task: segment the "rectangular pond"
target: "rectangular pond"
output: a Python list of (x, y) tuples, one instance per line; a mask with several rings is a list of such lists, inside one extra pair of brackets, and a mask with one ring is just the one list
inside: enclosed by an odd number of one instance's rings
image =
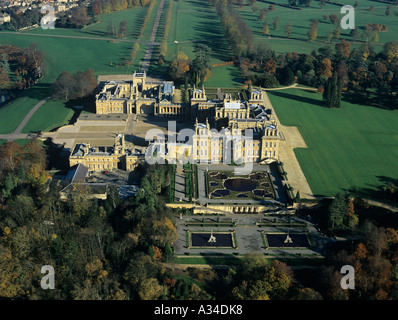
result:
[(211, 236), (211, 232), (190, 232), (190, 242), (192, 248), (201, 248), (205, 247), (212, 248), (234, 248), (235, 246), (233, 236), (231, 232), (225, 232), (221, 233), (213, 232), (213, 236), (215, 237), (215, 242), (208, 242)]
[[(265, 235), (267, 243), (268, 243), (268, 247), (282, 248), (283, 247), (290, 247), (294, 248), (301, 247), (310, 247), (310, 244), (308, 238), (306, 234), (292, 233), (286, 234), (288, 233), (266, 233)], [(287, 241), (287, 237), (288, 235), (291, 241)]]

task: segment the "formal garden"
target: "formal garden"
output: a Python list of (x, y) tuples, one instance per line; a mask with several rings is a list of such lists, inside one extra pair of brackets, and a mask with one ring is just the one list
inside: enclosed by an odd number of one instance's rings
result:
[(275, 190), (271, 179), (268, 172), (262, 171), (255, 171), (247, 176), (241, 175), (237, 175), (232, 171), (208, 171), (206, 175), (206, 181), (207, 193), (210, 199), (229, 199), (252, 200), (275, 199)]
[(198, 198), (198, 171), (197, 166), (196, 164), (192, 164), (188, 162), (188, 163), (184, 164), (185, 180), (185, 194), (191, 203), (193, 201), (191, 200)]

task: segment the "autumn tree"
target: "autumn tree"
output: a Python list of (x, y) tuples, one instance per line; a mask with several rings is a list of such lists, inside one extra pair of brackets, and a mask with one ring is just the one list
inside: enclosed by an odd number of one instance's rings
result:
[(329, 17), (330, 21), (334, 24), (336, 25), (339, 21), (340, 20), (337, 14), (331, 14)]
[(19, 271), (20, 267), (19, 260), (12, 256), (12, 251), (0, 244), (0, 297), (5, 298), (14, 298), (12, 299), (23, 297), (26, 293), (19, 279), (21, 275)]
[(163, 246), (168, 242), (173, 243), (177, 240), (178, 236), (177, 231), (175, 227), (169, 218), (164, 218), (161, 220), (157, 220), (153, 221), (153, 240)]
[(333, 69), (331, 61), (329, 58), (324, 58), (321, 62), (318, 69), (318, 73), (320, 77), (324, 80), (326, 80), (332, 77), (332, 73)]
[(10, 66), (9, 64), (7, 55), (4, 53), (1, 54), (0, 67), (0, 89), (10, 89), (10, 84), (11, 84), (10, 80), (11, 72)]
[(238, 280), (236, 285), (232, 290), (233, 297), (237, 299), (258, 300), (281, 299), (285, 297), (292, 283), (292, 271), (283, 262), (275, 261), (269, 266), (264, 257), (257, 254), (247, 254), (243, 264), (244, 264), (243, 271)]
[(182, 51), (179, 51), (179, 53), (177, 57), (171, 61), (170, 65), (169, 66), (168, 73), (172, 80), (176, 82), (177, 83), (183, 83), (184, 79), (187, 77), (190, 70), (190, 66), (191, 62), (188, 57), (189, 56), (185, 55)]
[(85, 6), (80, 6), (82, 7), (76, 7), (72, 8), (69, 17), (70, 23), (74, 25), (77, 28), (81, 28), (89, 23), (90, 19), (87, 13), (87, 10)]
[(275, 60), (273, 58), (269, 58), (264, 64), (264, 68), (263, 66), (264, 71), (273, 75), (275, 74), (277, 68), (277, 64)]
[(383, 47), (383, 52), (386, 56), (388, 62), (394, 62), (398, 60), (398, 41), (390, 41), (392, 42), (387, 42)]
[(156, 278), (147, 278), (143, 280), (139, 286), (139, 289), (138, 294), (141, 300), (155, 300), (159, 298), (163, 293), (163, 286), (161, 286)]
[(340, 43), (335, 44), (336, 52), (339, 56), (347, 59), (348, 58), (349, 58), (351, 50), (351, 44), (347, 41), (344, 39), (342, 39)]
[(96, 80), (94, 74), (94, 72), (90, 69), (83, 71), (78, 71), (73, 75), (67, 71), (63, 71), (58, 77), (55, 81), (52, 86), (52, 94), (54, 98), (66, 100), (80, 98), (84, 97), (92, 93), (96, 86)]
[(263, 26), (262, 29), (264, 35), (270, 35), (269, 28), (267, 21), (265, 21)]

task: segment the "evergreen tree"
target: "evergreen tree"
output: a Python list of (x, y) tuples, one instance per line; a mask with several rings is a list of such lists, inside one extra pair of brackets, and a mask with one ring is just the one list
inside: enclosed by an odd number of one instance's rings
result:
[(327, 225), (329, 230), (332, 234), (336, 231), (341, 230), (344, 228), (344, 221), (347, 209), (347, 207), (346, 198), (344, 194), (340, 193), (338, 193), (330, 205), (328, 209), (328, 214)]
[(169, 242), (166, 242), (165, 247), (165, 251), (166, 261), (167, 263), (169, 258), (173, 253), (173, 251)]
[(280, 83), (287, 86), (292, 85), (296, 80), (295, 76), (292, 70), (288, 65), (287, 67), (283, 68), (283, 69), (280, 73)]
[(0, 64), (3, 69), (7, 74), (8, 76), (10, 73), (10, 67), (8, 62), (7, 55), (4, 53), (2, 53), (1, 56), (1, 60)]
[(152, 245), (151, 244), (148, 248), (148, 253), (152, 260), (153, 262), (154, 260), (154, 250)]
[(326, 106), (330, 108), (339, 108), (341, 105), (341, 82), (338, 76), (337, 72), (334, 72), (331, 78), (327, 81), (323, 95), (323, 101), (325, 105)]
[(296, 194), (295, 201), (296, 203), (300, 203), (301, 202), (301, 198), (300, 193), (298, 190)]
[(7, 174), (6, 178), (5, 176), (4, 186), (2, 190), (2, 194), (4, 198), (9, 198), (11, 195), (13, 189), (15, 188), (16, 184), (11, 174)]

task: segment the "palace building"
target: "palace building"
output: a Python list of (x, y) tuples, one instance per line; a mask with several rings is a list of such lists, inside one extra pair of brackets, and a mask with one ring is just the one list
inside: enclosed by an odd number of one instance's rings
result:
[(70, 167), (73, 167), (74, 165), (81, 164), (87, 167), (89, 171), (110, 171), (114, 169), (120, 169), (129, 171), (133, 171), (136, 166), (144, 159), (144, 150), (138, 149), (133, 150), (126, 147), (124, 134), (118, 134), (115, 139), (115, 143), (113, 147), (90, 146), (90, 144), (76, 144), (69, 158)]
[(188, 106), (180, 103), (174, 103), (173, 98), (175, 94), (175, 88), (173, 82), (167, 81), (148, 81), (145, 73), (134, 73), (132, 80), (118, 81), (108, 81), (102, 86), (101, 91), (97, 94), (95, 103), (96, 107), (96, 114), (122, 113), (127, 114), (148, 114), (163, 117), (170, 117), (185, 118), (190, 116)]
[(232, 125), (220, 131), (211, 129), (209, 122), (203, 123), (199, 123), (196, 119), (195, 128), (195, 132), (191, 139), (192, 143), (180, 142), (164, 142), (168, 145), (162, 149), (167, 150), (166, 159), (170, 162), (184, 160), (193, 163), (207, 163), (211, 164), (224, 163), (238, 163), (241, 161), (245, 162), (259, 163), (268, 159), (277, 159), (280, 136), (274, 120), (269, 123), (261, 122), (260, 126), (248, 128), (240, 126), (238, 122), (232, 122)]
[(193, 123), (192, 135), (188, 141), (173, 141), (166, 139), (148, 142), (148, 146), (140, 149), (134, 147), (127, 148), (123, 134), (116, 135), (114, 147), (89, 146), (90, 144), (76, 144), (70, 156), (70, 165), (82, 164), (88, 167), (90, 171), (98, 171), (120, 169), (132, 171), (139, 162), (144, 160), (146, 153), (159, 155), (172, 162), (183, 159), (198, 163), (236, 163), (240, 161), (258, 163), (271, 160), (277, 160), (279, 145), (282, 136), (279, 131), (273, 114), (273, 110), (265, 105), (264, 93), (261, 89), (255, 90), (251, 87), (248, 91), (219, 90), (206, 93), (205, 87), (192, 89), (190, 103), (174, 103), (176, 90), (173, 82), (148, 80), (145, 73), (134, 73), (128, 80), (104, 81), (96, 98), (96, 114), (147, 114), (159, 117), (191, 119)]

